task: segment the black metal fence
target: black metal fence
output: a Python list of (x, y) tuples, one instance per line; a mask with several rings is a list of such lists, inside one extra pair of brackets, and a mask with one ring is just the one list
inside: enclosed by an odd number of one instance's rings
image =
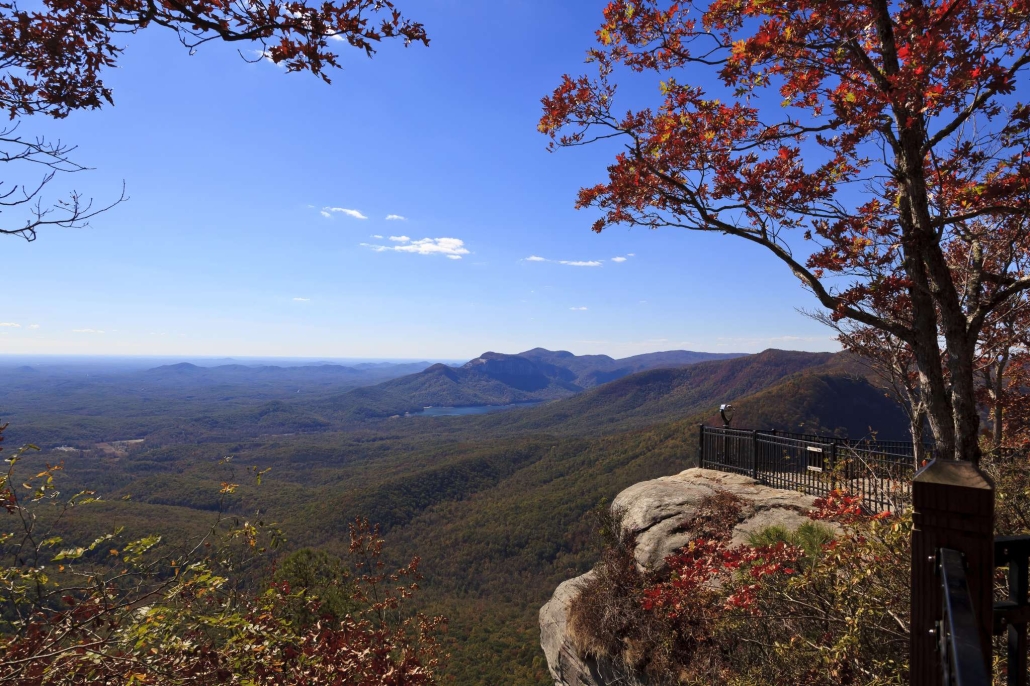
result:
[[(767, 430), (750, 430), (701, 426), (699, 440), (699, 466), (746, 475), (772, 487), (801, 491), (811, 495), (826, 496), (832, 489), (841, 488), (861, 497), (867, 507), (875, 511), (897, 511), (911, 500), (911, 481), (916, 469), (913, 443), (898, 441), (858, 440)], [(932, 446), (926, 446), (925, 454), (929, 457), (933, 451)]]
[(995, 635), (1006, 635), (1006, 683), (1010, 686), (1025, 686), (1028, 682), (1028, 623), (1030, 619), (1030, 598), (1028, 594), (1028, 578), (1030, 574), (1030, 536), (1000, 536), (995, 538), (994, 567), (1007, 567), (1007, 599), (994, 602), (993, 629)]

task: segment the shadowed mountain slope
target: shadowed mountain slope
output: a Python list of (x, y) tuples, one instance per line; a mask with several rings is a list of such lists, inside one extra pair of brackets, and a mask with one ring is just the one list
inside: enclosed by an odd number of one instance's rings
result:
[[(787, 379), (775, 386), (745, 398), (734, 404), (733, 425), (751, 429), (778, 429), (792, 432), (838, 436), (858, 439), (874, 436), (881, 440), (911, 440), (908, 419), (901, 407), (883, 389), (876, 386), (864, 377), (827, 373), (803, 373)], [(721, 424), (715, 415), (708, 419), (713, 426)]]
[(680, 368), (651, 370), (631, 375), (589, 390), (571, 399), (538, 407), (481, 418), (480, 425), (485, 429), (507, 427), (511, 429), (582, 433), (633, 428), (707, 412), (724, 402), (730, 402), (765, 389), (794, 374), (838, 363), (838, 354), (767, 350), (761, 353), (725, 360), (703, 362)]

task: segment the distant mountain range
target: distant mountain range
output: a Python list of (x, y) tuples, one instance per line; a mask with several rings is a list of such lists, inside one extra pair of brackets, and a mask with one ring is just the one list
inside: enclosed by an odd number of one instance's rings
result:
[(150, 383), (178, 385), (184, 384), (201, 385), (234, 384), (251, 381), (262, 381), (308, 383), (315, 382), (325, 384), (343, 381), (358, 383), (372, 383), (386, 379), (418, 372), (429, 366), (430, 362), (402, 363), (364, 363), (352, 366), (325, 364), (283, 367), (270, 365), (253, 366), (238, 364), (230, 364), (207, 367), (185, 362), (151, 368), (138, 377)]
[(360, 388), (313, 404), (312, 409), (328, 412), (338, 418), (365, 418), (415, 412), (427, 406), (471, 406), (496, 405), (567, 398), (603, 384), (649, 369), (683, 367), (706, 361), (732, 359), (745, 355), (673, 351), (645, 354), (619, 360), (605, 355), (578, 356), (566, 351), (554, 351), (536, 348), (519, 354), (487, 352), (459, 367), (436, 364), (418, 373), (393, 379), (369, 388)]
[[(873, 429), (883, 438), (906, 438), (907, 422), (902, 411), (858, 358), (845, 353), (813, 353), (770, 349), (757, 354), (714, 356), (686, 351), (653, 354), (618, 360), (603, 356), (580, 356), (537, 349), (514, 355), (487, 353), (458, 368), (436, 364), (421, 372), (312, 402), (276, 407), (274, 416), (302, 431), (321, 426), (340, 426), (419, 411), (426, 406), (492, 405), (549, 400), (538, 406), (464, 420), (462, 425), (474, 433), (496, 434), (535, 431), (588, 435), (633, 429), (679, 420), (718, 423), (718, 406), (729, 401), (737, 408), (734, 425), (746, 428), (776, 428), (792, 431), (866, 436)], [(619, 375), (613, 381), (602, 382), (605, 374)], [(644, 371), (629, 373), (629, 369), (643, 367)]]
[[(422, 363), (376, 363), (358, 366), (327, 364), (288, 367), (229, 364), (206, 368), (192, 363), (165, 365), (142, 371), (101, 375), (38, 373), (25, 369), (0, 369), (0, 411), (5, 422), (13, 419), (11, 439), (58, 444), (69, 439), (102, 441), (150, 436), (156, 441), (231, 440), (258, 435), (375, 429), (375, 424), (396, 416), (413, 415), (390, 431), (446, 431), (471, 438), (539, 432), (587, 436), (632, 430), (667, 422), (718, 422), (718, 404), (731, 401), (737, 408), (735, 427), (865, 435), (874, 429), (883, 438), (904, 438), (908, 428), (903, 412), (884, 392), (879, 383), (857, 359), (847, 354), (769, 350), (753, 355), (669, 351), (618, 359), (537, 348), (516, 354), (488, 352), (460, 366)], [(419, 416), (425, 407), (499, 406), (534, 401), (536, 406), (451, 421)]]

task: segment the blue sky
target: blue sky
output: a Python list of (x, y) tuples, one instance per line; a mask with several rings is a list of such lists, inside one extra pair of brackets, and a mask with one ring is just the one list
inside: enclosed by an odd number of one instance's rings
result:
[(795, 311), (816, 303), (791, 274), (761, 250), (721, 236), (618, 227), (597, 236), (589, 230), (594, 214), (573, 209), (577, 188), (601, 180), (614, 148), (595, 147), (549, 153), (536, 127), (541, 100), (566, 72), (579, 73), (604, 2), (541, 0), (399, 2), (404, 12), (426, 23), (432, 42), (429, 48), (385, 44), (373, 61), (354, 51), (346, 52), (330, 87), (309, 75), (287, 74), (269, 62), (245, 63), (232, 46), (206, 45), (191, 57), (169, 32), (156, 27), (129, 38), (119, 67), (104, 77), (115, 92), (115, 106), (58, 120), (26, 119), (22, 133), (55, 136), (79, 146), (75, 159), (96, 169), (74, 178), (74, 186), (101, 201), (116, 196), (124, 179), (130, 201), (95, 219), (88, 230), (44, 230), (35, 243), (3, 237), (5, 294), (0, 320), (0, 353), (416, 358), (468, 358), (487, 350), (514, 352), (537, 346), (620, 356), (667, 349), (750, 352), (770, 348), (836, 350), (828, 330)]

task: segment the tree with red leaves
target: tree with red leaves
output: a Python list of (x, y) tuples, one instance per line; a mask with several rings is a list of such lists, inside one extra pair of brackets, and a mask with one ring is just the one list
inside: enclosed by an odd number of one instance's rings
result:
[[(60, 119), (79, 109), (96, 109), (113, 102), (113, 94), (102, 78), (104, 70), (114, 67), (123, 52), (118, 42), (120, 35), (158, 26), (175, 31), (181, 43), (192, 52), (210, 41), (259, 44), (258, 57), (283, 65), (288, 72), (309, 72), (329, 83), (328, 68), (339, 68), (336, 47), (349, 45), (373, 56), (376, 45), (385, 39), (401, 39), (405, 44), (429, 42), (423, 25), (403, 17), (391, 0), (333, 0), (309, 4), (307, 0), (43, 0), (32, 10), (21, 9), (17, 2), (0, 0), (0, 108), (13, 120), (26, 115), (45, 114)], [(77, 193), (47, 208), (40, 200), (40, 193), (56, 174), (81, 171), (86, 169), (68, 159), (73, 147), (17, 135), (17, 122), (0, 131), (0, 161), (34, 164), (45, 169), (41, 183), (0, 186), (0, 208), (29, 209), (29, 217), (23, 224), (0, 228), (0, 234), (17, 235), (33, 241), (40, 226), (80, 227), (105, 208), (95, 209)]]
[[(792, 271), (834, 319), (867, 325), (903, 341), (911, 350), (930, 427), (941, 452), (959, 459), (979, 460), (979, 422), (975, 374), (978, 338), (991, 317), (1030, 289), (1030, 225), (1030, 108), (1018, 99), (1030, 64), (1030, 2), (1019, 0), (842, 1), (836, 0), (716, 0), (704, 6), (649, 0), (614, 0), (608, 4), (589, 59), (599, 69), (596, 78), (565, 76), (553, 94), (545, 98), (540, 128), (558, 148), (610, 139), (625, 140), (603, 183), (581, 190), (577, 206), (601, 209), (596, 232), (616, 223), (718, 232), (762, 246)], [(661, 95), (656, 105), (618, 114), (616, 77), (626, 71), (658, 75)], [(704, 69), (715, 77), (712, 94), (691, 79)]]

